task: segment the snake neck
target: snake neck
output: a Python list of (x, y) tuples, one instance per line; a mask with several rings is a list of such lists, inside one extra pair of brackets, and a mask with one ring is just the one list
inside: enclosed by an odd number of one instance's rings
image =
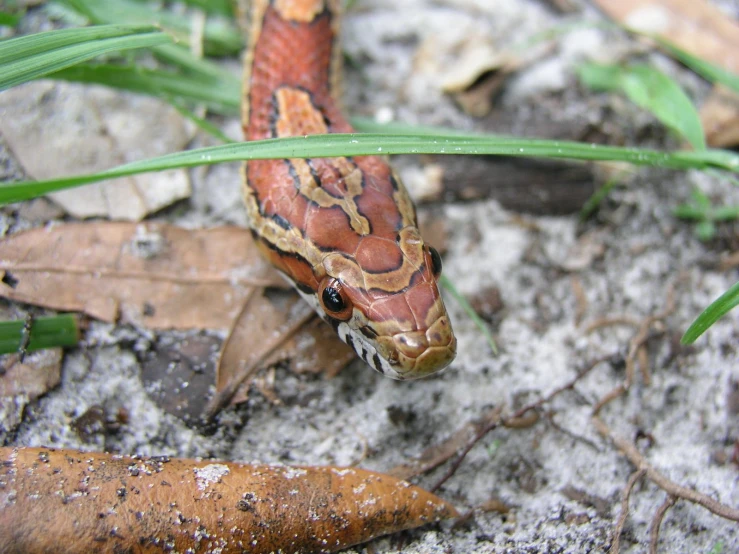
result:
[(242, 122), (246, 138), (250, 140), (353, 131), (341, 111), (339, 102), (342, 59), (339, 44), (340, 0), (254, 0), (251, 7), (249, 42), (245, 57), (244, 88), (242, 106)]

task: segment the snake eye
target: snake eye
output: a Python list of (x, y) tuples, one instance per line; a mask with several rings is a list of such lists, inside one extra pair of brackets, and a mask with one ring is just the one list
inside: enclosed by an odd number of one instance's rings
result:
[(430, 246), (428, 248), (431, 260), (431, 266), (433, 274), (438, 277), (441, 273), (442, 269), (442, 261), (440, 256), (437, 250), (434, 247)]
[(321, 285), (319, 292), (320, 302), (327, 315), (333, 318), (341, 320), (348, 320), (352, 313), (352, 305), (341, 283), (336, 279), (326, 279)]

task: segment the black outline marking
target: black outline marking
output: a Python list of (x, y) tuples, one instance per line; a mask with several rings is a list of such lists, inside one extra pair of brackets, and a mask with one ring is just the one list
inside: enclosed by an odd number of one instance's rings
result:
[(379, 336), (371, 327), (367, 325), (368, 326), (363, 326), (359, 328), (359, 332), (360, 332), (366, 337), (371, 340), (375, 339)]
[(276, 213), (268, 216), (271, 219), (279, 226), (283, 229), (287, 231), (291, 230), (293, 227), (291, 223), (286, 219), (282, 216)]
[[(306, 197), (304, 197), (309, 203), (317, 208), (317, 210), (338, 210), (346, 217), (349, 230), (356, 235), (361, 236), (354, 231), (351, 225), (351, 219), (348, 213), (340, 206), (336, 205), (329, 207), (323, 207), (314, 202)], [(324, 246), (316, 243), (311, 239), (311, 243), (321, 252), (330, 253), (337, 253), (350, 260), (356, 263), (356, 261), (352, 255), (343, 251), (338, 251), (333, 247)]]
[[(277, 253), (281, 256), (295, 259), (311, 268), (311, 272), (313, 272), (313, 265), (309, 263), (307, 259), (299, 254), (292, 252), (287, 252), (281, 249), (260, 235), (253, 229), (251, 229), (252, 235), (254, 239), (262, 244), (269, 249)], [(283, 274), (287, 276), (294, 286), (307, 294), (315, 295), (318, 293), (307, 284), (297, 281), (283, 271), (280, 270)]]
[(300, 178), (293, 164), (291, 159), (286, 158), (282, 160), (288, 165), (288, 171), (290, 175), (293, 179), (294, 188), (305, 198), (310, 202), (313, 202), (300, 192), (301, 188), (301, 183)]
[(303, 283), (295, 282), (294, 281), (294, 286), (301, 292), (304, 294), (308, 295), (315, 296), (317, 295), (317, 291), (315, 291), (309, 286)]

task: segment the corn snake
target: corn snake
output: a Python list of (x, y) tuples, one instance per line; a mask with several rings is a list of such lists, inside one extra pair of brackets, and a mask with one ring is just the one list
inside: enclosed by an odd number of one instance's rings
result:
[[(424, 243), (417, 226), (416, 210), (402, 182), (381, 156), (248, 161), (243, 168), (244, 197), (249, 224), (262, 253), (366, 363), (385, 375), (399, 380), (420, 378), (444, 369), (456, 355), (456, 340), (437, 285), (442, 263), (437, 251)], [(353, 133), (338, 104), (341, 57), (339, 46), (340, 0), (253, 0), (250, 15), (249, 46), (246, 51), (241, 123), (247, 140), (331, 133)]]

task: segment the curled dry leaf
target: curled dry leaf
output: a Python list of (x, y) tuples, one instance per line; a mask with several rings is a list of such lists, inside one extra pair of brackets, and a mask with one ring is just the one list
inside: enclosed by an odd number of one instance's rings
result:
[(216, 394), (207, 411), (207, 416), (211, 417), (222, 407), (239, 403), (247, 399), (249, 384), (259, 370), (287, 361), (291, 370), (300, 373), (323, 373), (329, 376), (335, 375), (356, 357), (353, 350), (338, 339), (329, 326), (316, 318), (314, 311), (293, 292), (276, 292), (266, 295), (260, 288), (250, 296), (222, 348), (217, 370)]
[(597, 4), (612, 18), (628, 26), (663, 38), (695, 56), (713, 63), (735, 73), (739, 72), (739, 57), (735, 56), (739, 48), (739, 24), (709, 2), (704, 0), (596, 0)]
[(390, 533), (458, 515), (454, 507), (424, 490), (388, 476), (363, 470), (328, 467), (291, 467), (159, 458), (137, 458), (64, 450), (0, 447), (0, 534), (4, 540), (0, 551), (36, 553), (204, 551), (224, 553), (331, 552)]
[(272, 357), (272, 364), (280, 360), (283, 352), (282, 348), (292, 335), (312, 317), (313, 312), (306, 303), (293, 301), (291, 305), (279, 308), (271, 303), (264, 295), (262, 290), (255, 290), (250, 295), (222, 347), (217, 369), (216, 386), (216, 394), (207, 409), (207, 416), (211, 417), (223, 407), (245, 401), (249, 384), (259, 369), (268, 366), (267, 358)]
[(439, 47), (436, 35), (432, 35), (420, 45), (416, 58), (416, 65), (418, 69), (430, 74), (436, 73), (436, 78), (443, 92), (450, 94), (465, 112), (476, 117), (486, 116), (493, 108), (493, 98), (503, 85), (509, 76), (519, 68), (522, 62), (520, 58), (511, 52), (500, 51), (492, 42), (489, 36), (472, 33), (461, 37), (457, 42), (448, 46), (455, 55), (444, 58), (439, 56)]
[(251, 287), (258, 285), (283, 285), (283, 281), (259, 257), (248, 231), (233, 226), (204, 230), (188, 230), (169, 225), (149, 223), (144, 224), (99, 222), (57, 225), (18, 233), (0, 241), (0, 274), (13, 276), (15, 288), (0, 282), (0, 295), (10, 299), (66, 311), (81, 311), (104, 321), (130, 323), (156, 329), (227, 328), (238, 313)]
[[(0, 130), (27, 173), (37, 179), (96, 172), (127, 162), (181, 150), (189, 140), (188, 125), (173, 108), (156, 99), (114, 91), (105, 87), (47, 81), (36, 81), (13, 88), (0, 95), (0, 111), (6, 114), (0, 121)], [(79, 218), (101, 216), (117, 219), (136, 220), (190, 195), (190, 184), (186, 170), (174, 170), (128, 177), (105, 183), (89, 185), (83, 193), (75, 189), (55, 193), (50, 196), (72, 215)]]

